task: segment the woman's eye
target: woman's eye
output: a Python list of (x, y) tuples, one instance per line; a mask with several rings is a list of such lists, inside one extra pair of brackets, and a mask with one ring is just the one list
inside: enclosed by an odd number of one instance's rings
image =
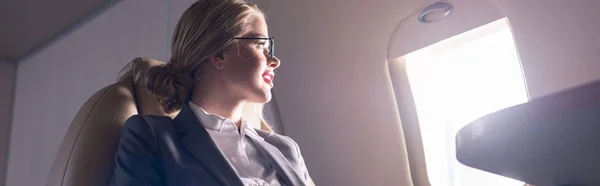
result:
[(264, 48), (266, 46), (266, 42), (258, 42), (258, 46), (261, 46), (259, 47)]

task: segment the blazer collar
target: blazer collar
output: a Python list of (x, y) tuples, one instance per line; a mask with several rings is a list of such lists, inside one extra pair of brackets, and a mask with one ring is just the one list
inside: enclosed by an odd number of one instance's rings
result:
[(243, 183), (235, 171), (223, 155), (211, 138), (207, 131), (199, 121), (187, 104), (186, 104), (175, 118), (174, 121), (177, 133), (180, 134), (180, 140), (184, 148), (209, 171), (216, 179), (220, 181), (222, 185), (231, 186), (243, 186)]

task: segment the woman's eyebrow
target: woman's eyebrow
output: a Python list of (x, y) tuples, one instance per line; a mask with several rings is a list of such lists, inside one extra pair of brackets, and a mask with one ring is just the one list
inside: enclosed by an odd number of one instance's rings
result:
[(263, 34), (257, 33), (252, 33), (247, 36), (248, 37), (252, 37), (263, 38), (267, 38), (267, 36)]

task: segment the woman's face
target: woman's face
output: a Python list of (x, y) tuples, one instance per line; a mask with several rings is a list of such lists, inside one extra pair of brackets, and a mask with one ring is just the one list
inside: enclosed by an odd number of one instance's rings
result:
[[(273, 88), (274, 70), (279, 67), (280, 61), (275, 57), (270, 60), (269, 47), (269, 40), (259, 39), (238, 39), (231, 48), (223, 52), (223, 60), (222, 77), (230, 94), (238, 99), (245, 101), (259, 103), (265, 103), (271, 100), (271, 89)], [(254, 22), (250, 25), (250, 30), (243, 38), (269, 38), (266, 21), (263, 16), (256, 14)]]

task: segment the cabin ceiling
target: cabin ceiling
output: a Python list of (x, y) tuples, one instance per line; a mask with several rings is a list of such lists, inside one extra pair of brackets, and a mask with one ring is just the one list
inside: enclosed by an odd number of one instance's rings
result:
[(78, 21), (84, 20), (86, 16), (91, 14), (114, 1), (115, 0), (54, 0), (50, 1), (46, 0), (1, 0), (0, 5), (0, 34), (0, 59), (3, 60), (16, 63), (29, 53), (38, 49), (49, 43), (52, 39), (69, 30), (73, 25), (77, 25)]

